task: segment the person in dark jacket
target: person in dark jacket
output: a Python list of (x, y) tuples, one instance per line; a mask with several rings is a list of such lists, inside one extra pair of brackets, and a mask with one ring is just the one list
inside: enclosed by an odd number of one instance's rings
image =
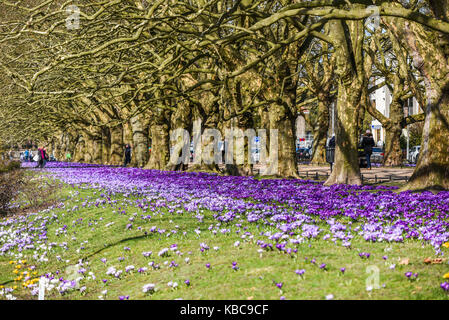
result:
[(363, 137), (362, 142), (361, 144), (365, 154), (367, 162), (367, 169), (368, 167), (371, 171), (371, 161), (370, 159), (372, 154), (372, 150), (375, 145), (375, 143), (371, 133), (369, 130), (367, 130), (366, 135)]
[(336, 144), (335, 139), (335, 135), (332, 135), (331, 139), (330, 139), (328, 144), (329, 148), (335, 148)]
[(125, 152), (124, 167), (126, 167), (131, 161), (131, 146), (128, 144), (126, 144), (125, 147)]
[(333, 164), (335, 159), (335, 145), (336, 147), (335, 135), (332, 135), (332, 136), (328, 143), (328, 147), (326, 149), (326, 160), (330, 165), (330, 169), (332, 173), (333, 168)]

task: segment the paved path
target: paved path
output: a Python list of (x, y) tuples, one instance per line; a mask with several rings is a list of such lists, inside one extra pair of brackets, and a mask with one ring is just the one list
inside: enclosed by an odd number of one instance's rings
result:
[[(381, 167), (373, 167), (371, 170), (363, 168), (361, 169), (361, 173), (364, 181), (375, 182), (398, 181), (406, 182), (411, 176), (414, 170), (414, 167), (399, 167), (395, 168)], [(298, 170), (300, 177), (304, 178), (317, 179), (322, 179), (328, 177), (331, 173), (329, 165), (325, 166), (308, 165), (304, 164), (298, 164)], [(260, 165), (255, 165), (254, 167), (255, 171), (260, 169)]]
[[(391, 168), (383, 167), (373, 167), (371, 170), (363, 168), (361, 170), (362, 175), (364, 180), (369, 180), (375, 182), (395, 180), (402, 181), (407, 181), (411, 176), (414, 170), (414, 167)], [(330, 175), (330, 166), (299, 165), (299, 170), (300, 176), (304, 176), (314, 178), (318, 173), (318, 176), (326, 176)]]

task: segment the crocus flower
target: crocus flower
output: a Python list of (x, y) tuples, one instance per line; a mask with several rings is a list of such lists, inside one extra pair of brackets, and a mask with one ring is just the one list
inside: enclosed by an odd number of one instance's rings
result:
[(295, 273), (301, 276), (304, 275), (305, 271), (305, 269), (298, 269), (294, 271), (296, 272)]
[(147, 284), (143, 286), (142, 291), (145, 293), (153, 293), (155, 290), (155, 284), (149, 283), (151, 284)]

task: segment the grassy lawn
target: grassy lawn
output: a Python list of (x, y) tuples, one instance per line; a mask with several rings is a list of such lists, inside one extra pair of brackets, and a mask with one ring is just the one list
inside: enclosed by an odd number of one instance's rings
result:
[[(423, 260), (428, 257), (435, 258), (435, 251), (431, 246), (415, 240), (407, 240), (403, 243), (371, 243), (355, 235), (350, 249), (335, 244), (330, 240), (313, 240), (296, 245), (297, 252), (289, 254), (276, 250), (262, 250), (255, 242), (267, 239), (259, 233), (276, 230), (259, 222), (251, 223), (239, 218), (230, 223), (218, 225), (211, 212), (203, 211), (201, 217), (179, 209), (172, 212), (161, 206), (157, 211), (145, 211), (135, 205), (135, 198), (119, 194), (102, 196), (104, 203), (95, 204), (96, 199), (100, 197), (101, 190), (65, 185), (60, 191), (61, 207), (44, 211), (15, 224), (16, 229), (31, 223), (38, 225), (46, 220), (47, 241), (36, 241), (36, 247), (43, 245), (39, 250), (28, 250), (0, 256), (0, 283), (5, 287), (16, 287), (13, 294), (19, 299), (37, 299), (29, 289), (22, 286), (24, 279), (16, 280), (21, 271), (35, 265), (33, 278), (50, 273), (56, 277), (71, 280), (84, 276), (79, 282), (79, 290), (70, 290), (61, 295), (56, 289), (46, 292), (46, 299), (110, 299), (129, 295), (130, 299), (282, 299), (324, 299), (331, 294), (336, 299), (448, 299), (448, 295), (440, 287), (444, 274), (449, 272), (448, 261), (443, 257), (442, 263), (426, 264)], [(155, 283), (156, 291), (152, 294), (142, 292), (142, 286)], [(123, 271), (119, 278), (105, 274), (110, 267)], [(175, 244), (178, 249), (168, 250), (169, 256), (158, 256), (161, 250)], [(418, 274), (417, 280), (409, 280), (404, 274), (410, 271)], [(359, 257), (360, 252), (370, 253), (369, 259)], [(315, 221), (317, 225), (326, 228), (326, 222)], [(201, 251), (201, 244), (206, 244), (210, 249)], [(302, 269), (306, 270), (302, 276), (294, 272)], [(126, 266), (134, 266), (134, 270), (126, 272)], [(237, 262), (237, 271), (232, 268), (232, 262)], [(176, 282), (178, 287), (169, 286), (168, 282)], [(152, 256), (146, 257), (142, 253), (150, 251)], [(145, 272), (137, 272), (142, 267), (148, 268)], [(184, 284), (187, 279), (191, 285)]]

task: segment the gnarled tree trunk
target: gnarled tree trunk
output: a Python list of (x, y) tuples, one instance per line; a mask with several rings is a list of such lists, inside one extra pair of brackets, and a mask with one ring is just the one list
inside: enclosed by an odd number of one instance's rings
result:
[(362, 184), (360, 171), (358, 154), (359, 130), (358, 126), (360, 102), (363, 88), (366, 84), (363, 72), (363, 58), (361, 52), (363, 44), (363, 22), (349, 22), (347, 27), (342, 21), (331, 21), (331, 34), (336, 40), (336, 46), (335, 50), (336, 60), (336, 73), (338, 77), (338, 95), (336, 109), (336, 118), (337, 122), (336, 131), (336, 139), (335, 160), (332, 173), (324, 185), (341, 184), (345, 184), (358, 185)]
[(151, 169), (166, 170), (170, 157), (170, 138), (169, 134), (170, 126), (170, 121), (169, 121), (171, 113), (166, 110), (162, 109), (154, 111), (151, 115), (152, 119), (150, 125), (151, 147), (151, 152), (148, 163), (145, 165), (145, 169)]
[(123, 156), (124, 152), (123, 145), (123, 126), (120, 124), (109, 128), (110, 136), (110, 154), (108, 163), (111, 165), (123, 165)]
[(326, 150), (327, 134), (329, 130), (329, 105), (319, 100), (318, 105), (318, 112), (319, 118), (315, 127), (314, 128), (314, 145), (311, 163), (317, 165), (326, 164)]
[(148, 135), (142, 114), (138, 114), (130, 119), (130, 124), (132, 129), (133, 147), (133, 162), (135, 162), (135, 165), (139, 167), (144, 167), (148, 160)]

